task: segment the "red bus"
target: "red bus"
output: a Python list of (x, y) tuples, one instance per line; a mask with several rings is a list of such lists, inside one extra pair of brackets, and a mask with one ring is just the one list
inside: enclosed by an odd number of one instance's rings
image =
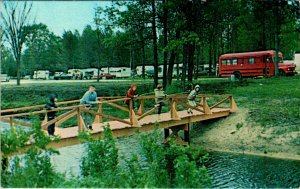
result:
[[(269, 51), (248, 52), (240, 53), (224, 54), (220, 56), (219, 60), (218, 73), (219, 77), (227, 77), (233, 75), (239, 79), (243, 77), (269, 76), (274, 76), (275, 70), (275, 63), (274, 65), (275, 57), (275, 50), (267, 50)], [(293, 64), (283, 63), (283, 55), (279, 51), (279, 75), (294, 75), (296, 66)]]

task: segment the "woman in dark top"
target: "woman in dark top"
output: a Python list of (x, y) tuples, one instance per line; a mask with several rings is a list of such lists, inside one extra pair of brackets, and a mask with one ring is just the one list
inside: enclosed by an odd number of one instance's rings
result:
[[(56, 103), (57, 101), (57, 95), (55, 94), (51, 94), (50, 96), (50, 100), (45, 106), (45, 107), (47, 110), (51, 110), (56, 108), (58, 107)], [(55, 123), (54, 123), (50, 125), (49, 125), (47, 129), (48, 130), (48, 134), (53, 136), (55, 131)], [(56, 115), (56, 111), (52, 111), (47, 113), (48, 121), (55, 119)]]

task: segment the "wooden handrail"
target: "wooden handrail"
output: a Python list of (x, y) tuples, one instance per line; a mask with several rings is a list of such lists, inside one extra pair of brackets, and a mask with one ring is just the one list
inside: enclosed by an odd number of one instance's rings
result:
[[(45, 104), (41, 105), (38, 105), (23, 107), (16, 108), (12, 108), (8, 109), (0, 110), (0, 114), (3, 113), (14, 112), (28, 110), (33, 109), (44, 108), (45, 106)], [(60, 102), (57, 102), (58, 105), (63, 105), (67, 104), (76, 103), (80, 102), (80, 99), (76, 100), (72, 100)], [(99, 101), (101, 99), (109, 99), (122, 98), (125, 96), (112, 96), (110, 97), (98, 97)]]
[(182, 105), (190, 108), (198, 111), (204, 113), (204, 110), (198, 109), (200, 108), (195, 107), (183, 102), (179, 101), (176, 102)]
[(39, 114), (51, 112), (56, 111), (68, 110), (79, 107), (85, 107), (90, 105), (86, 104), (85, 104), (83, 105), (70, 106), (68, 107), (57, 108), (50, 110), (43, 110), (27, 113), (12, 114), (10, 115), (0, 116), (0, 118), (18, 117), (27, 116), (31, 115), (32, 114)]
[(219, 102), (210, 107), (210, 109), (216, 108), (217, 107), (221, 104), (228, 100), (230, 97), (227, 97), (223, 99)]
[(75, 112), (76, 112), (76, 108), (73, 108), (73, 110), (67, 112), (57, 117), (56, 118), (49, 121), (41, 126), (43, 129), (44, 129), (50, 125), (52, 125), (52, 124), (57, 122), (61, 120), (62, 119), (63, 119), (67, 116)]
[(95, 111), (84, 108), (81, 108), (81, 111), (89, 113), (95, 115), (99, 115), (103, 117), (108, 119), (117, 121), (125, 123), (130, 125), (131, 124), (130, 122), (123, 119), (108, 115), (102, 113), (96, 112)]

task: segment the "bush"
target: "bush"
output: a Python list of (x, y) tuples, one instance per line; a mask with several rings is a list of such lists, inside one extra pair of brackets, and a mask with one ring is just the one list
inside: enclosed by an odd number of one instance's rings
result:
[[(192, 148), (175, 145), (174, 140), (167, 146), (162, 145), (160, 140), (161, 134), (158, 129), (152, 133), (145, 135), (140, 134), (140, 144), (142, 149), (140, 154), (133, 154), (130, 160), (125, 160), (125, 165), (121, 166), (118, 160), (118, 151), (111, 133), (109, 126), (104, 127), (104, 136), (102, 141), (93, 139), (86, 133), (82, 133), (81, 137), (84, 141), (88, 142), (85, 146), (85, 155), (82, 159), (81, 164), (81, 178), (78, 180), (74, 180), (64, 183), (61, 187), (111, 187), (147, 188), (152, 188), (157, 187), (161, 188), (180, 187), (208, 187), (211, 185), (211, 181), (203, 164), (203, 159), (207, 157), (200, 156), (200, 150), (193, 150)], [(143, 162), (139, 157), (145, 159)]]
[[(11, 163), (6, 169), (1, 172), (1, 176), (2, 186), (7, 187), (19, 187), (23, 188), (32, 187), (50, 187), (55, 185), (63, 179), (61, 175), (55, 172), (50, 160), (51, 155), (59, 153), (53, 149), (47, 149), (46, 146), (50, 142), (50, 138), (44, 134), (41, 128), (39, 118), (36, 116), (31, 117), (34, 119), (32, 127), (32, 131), (26, 133), (21, 130), (9, 136), (10, 135), (4, 134), (5, 138), (2, 142), (1, 149), (4, 153), (10, 152), (15, 152), (21, 148), (25, 146), (25, 141), (26, 143), (31, 135), (35, 142), (33, 146), (29, 148), (24, 156), (16, 156), (11, 159)], [(5, 148), (5, 146), (13, 146), (10, 148)]]

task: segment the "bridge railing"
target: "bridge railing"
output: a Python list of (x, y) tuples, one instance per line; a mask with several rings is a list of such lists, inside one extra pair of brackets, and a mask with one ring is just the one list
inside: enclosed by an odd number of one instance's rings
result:
[[(153, 102), (155, 99), (155, 95), (150, 96), (140, 96), (136, 99), (140, 101), (138, 112), (133, 109), (133, 103), (132, 99), (121, 97), (99, 97), (99, 102), (97, 105), (97, 111), (88, 108), (89, 105), (72, 105), (77, 102), (78, 104), (79, 100), (60, 102), (57, 104), (67, 106), (65, 107), (61, 107), (50, 110), (43, 110), (44, 105), (31, 106), (27, 107), (3, 110), (0, 111), (1, 114), (0, 119), (4, 122), (9, 122), (12, 130), (14, 130), (14, 124), (17, 124), (25, 126), (32, 126), (28, 123), (22, 123), (22, 121), (16, 119), (33, 114), (41, 115), (45, 115), (44, 120), (42, 123), (42, 128), (45, 129), (50, 125), (54, 124), (58, 126), (70, 119), (77, 116), (76, 122), (78, 127), (78, 131), (82, 131), (86, 128), (84, 119), (82, 116), (82, 112), (95, 116), (94, 123), (104, 123), (103, 118), (113, 121), (124, 123), (132, 127), (140, 127), (139, 121), (147, 116), (155, 113), (157, 107), (154, 106)], [(212, 111), (222, 105), (227, 105), (229, 101), (229, 107), (226, 107), (232, 111), (236, 111), (237, 109), (235, 102), (232, 95), (198, 95), (197, 98), (198, 103), (196, 107), (189, 105), (188, 103), (186, 94), (173, 94), (166, 97), (166, 106), (169, 110), (170, 116), (172, 120), (180, 120), (177, 108), (190, 108), (203, 114), (212, 114)], [(110, 113), (104, 113), (103, 109), (103, 105), (110, 106), (117, 109), (119, 111), (123, 111), (128, 113), (128, 119), (114, 116)], [(52, 120), (47, 120), (47, 112), (59, 111), (63, 113)], [(129, 105), (127, 108), (122, 102), (129, 99)], [(151, 101), (150, 105), (146, 107), (147, 101)]]

